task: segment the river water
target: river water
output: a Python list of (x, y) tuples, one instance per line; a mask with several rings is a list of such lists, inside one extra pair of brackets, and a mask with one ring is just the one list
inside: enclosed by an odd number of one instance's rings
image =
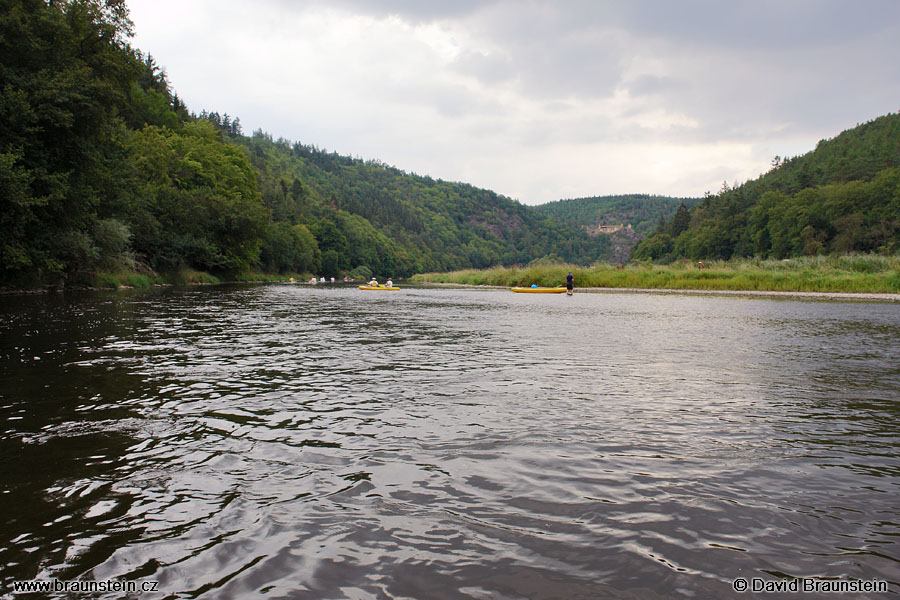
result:
[(10, 598), (15, 581), (38, 579), (157, 582), (158, 590), (141, 598), (732, 598), (736, 579), (882, 582), (889, 588), (852, 597), (898, 597), (900, 583), (900, 305), (635, 294), (532, 295), (498, 290), (412, 288), (386, 293), (339, 286), (261, 285), (0, 298), (0, 398), (2, 466), (0, 485), (0, 594)]

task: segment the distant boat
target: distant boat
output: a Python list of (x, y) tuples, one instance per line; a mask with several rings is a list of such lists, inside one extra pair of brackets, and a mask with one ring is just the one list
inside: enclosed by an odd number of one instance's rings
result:
[(511, 291), (518, 293), (562, 293), (566, 292), (566, 287), (562, 286), (555, 287), (510, 287)]

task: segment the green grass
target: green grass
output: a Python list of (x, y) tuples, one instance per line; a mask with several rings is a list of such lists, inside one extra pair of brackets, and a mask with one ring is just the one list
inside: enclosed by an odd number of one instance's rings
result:
[(181, 285), (188, 284), (214, 284), (221, 283), (221, 279), (213, 275), (208, 273), (187, 268), (182, 268), (166, 277), (167, 282)]
[(206, 284), (221, 283), (220, 279), (208, 273), (186, 268), (182, 268), (175, 272), (164, 274), (157, 274), (152, 272), (140, 273), (125, 270), (113, 272), (99, 272), (93, 278), (92, 286), (102, 288), (118, 288), (123, 287), (146, 288), (156, 285), (171, 284), (181, 285), (196, 284)]
[(157, 284), (163, 283), (163, 281), (159, 276), (143, 274), (129, 271), (112, 272), (98, 273), (94, 279), (93, 286), (103, 288), (117, 288), (124, 287), (147, 288)]
[(272, 274), (254, 271), (247, 271), (235, 275), (229, 278), (229, 281), (240, 282), (279, 282), (292, 280), (304, 282), (310, 280), (311, 274)]
[[(92, 287), (109, 288), (131, 287), (144, 288), (162, 284), (189, 285), (204, 284), (216, 284), (226, 282), (250, 283), (288, 281), (292, 275), (281, 275), (250, 271), (239, 273), (223, 279), (209, 273), (188, 268), (183, 268), (174, 272), (158, 275), (154, 273), (147, 274), (128, 271), (97, 273), (93, 280)], [(294, 279), (300, 281), (308, 280), (309, 276), (294, 274)]]
[(467, 270), (444, 273), (417, 274), (410, 279), (415, 282), (452, 283), (473, 285), (518, 286), (536, 284), (540, 286), (562, 285), (569, 270), (574, 273), (576, 288), (618, 288), (751, 291), (874, 293), (900, 293), (900, 256), (855, 255), (808, 257), (783, 260), (746, 259), (729, 261), (704, 261), (704, 270), (692, 262), (680, 262), (667, 265), (635, 264), (623, 267), (599, 263), (589, 267), (562, 264), (521, 267), (498, 267), (482, 270)]
[(229, 279), (232, 281), (246, 283), (283, 281), (289, 277), (278, 275), (274, 275), (251, 271), (236, 273), (234, 276)]

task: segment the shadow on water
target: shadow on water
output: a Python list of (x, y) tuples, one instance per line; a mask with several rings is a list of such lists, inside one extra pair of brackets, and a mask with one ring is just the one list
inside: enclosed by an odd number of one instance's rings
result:
[(95, 365), (85, 360), (85, 352), (104, 345), (106, 340), (127, 337), (132, 333), (133, 307), (116, 295), (94, 294), (4, 297), (0, 353), (0, 414), (5, 425), (0, 440), (0, 460), (3, 475), (0, 514), (4, 515), (0, 561), (4, 562), (3, 587), (10, 588), (11, 581), (31, 579), (47, 565), (58, 565), (61, 578), (72, 578), (109, 557), (119, 547), (139, 537), (140, 530), (109, 531), (102, 521), (127, 509), (129, 498), (110, 493), (127, 447), (134, 443), (130, 434), (139, 427), (139, 414), (127, 402), (154, 393), (129, 366), (110, 361)]
[(344, 286), (269, 285), (0, 299), (3, 312), (0, 381), (3, 540), (0, 544), (4, 591), (16, 580), (38, 577), (155, 579), (166, 597), (375, 598), (612, 598), (731, 597), (734, 577), (826, 577), (888, 581), (899, 590), (897, 445), (900, 318), (893, 306), (668, 296), (577, 294), (573, 297), (512, 294), (501, 290), (406, 289), (386, 295)]

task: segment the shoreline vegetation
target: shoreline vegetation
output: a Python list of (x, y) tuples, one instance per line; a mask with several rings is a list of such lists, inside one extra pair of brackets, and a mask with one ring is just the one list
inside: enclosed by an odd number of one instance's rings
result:
[[(549, 287), (564, 285), (567, 272), (572, 271), (575, 277), (575, 287), (582, 290), (668, 292), (763, 295), (777, 296), (830, 295), (837, 297), (890, 295), (892, 300), (900, 301), (900, 257), (869, 254), (848, 254), (787, 259), (751, 259), (703, 261), (702, 270), (699, 262), (679, 261), (668, 264), (654, 264), (650, 261), (618, 265), (600, 262), (588, 267), (540, 260), (525, 266), (495, 267), (484, 269), (468, 269), (446, 272), (415, 274), (408, 279), (409, 283), (497, 287), (529, 286), (533, 284)], [(166, 274), (126, 271), (98, 273), (75, 284), (43, 286), (39, 288), (2, 288), (0, 293), (38, 293), (65, 290), (107, 290), (156, 287), (175, 285), (210, 285), (230, 283), (308, 282), (312, 274), (273, 274), (251, 271), (228, 276), (217, 276), (206, 272), (186, 268)]]
[(818, 256), (779, 260), (748, 259), (703, 261), (703, 269), (698, 263), (685, 261), (656, 266), (650, 261), (622, 266), (600, 263), (587, 267), (565, 264), (533, 264), (523, 267), (497, 267), (481, 270), (470, 269), (443, 273), (416, 274), (411, 278), (411, 282), (511, 287), (516, 286), (554, 286), (564, 284), (567, 271), (574, 273), (576, 288), (718, 292), (836, 293), (843, 294), (900, 294), (900, 256), (850, 254), (839, 256)]
[(255, 271), (248, 271), (229, 276), (217, 276), (206, 272), (190, 269), (183, 269), (173, 273), (167, 274), (123, 272), (115, 273), (100, 273), (96, 275), (92, 284), (85, 287), (101, 289), (141, 288), (170, 285), (209, 285), (227, 283), (256, 283), (286, 281), (292, 277), (296, 279), (302, 275), (269, 274)]
[(259, 283), (288, 281), (292, 278), (296, 281), (309, 281), (311, 274), (271, 274), (254, 271), (250, 271), (228, 276), (223, 275), (219, 276), (202, 271), (186, 268), (175, 272), (162, 274), (149, 271), (138, 272), (125, 270), (113, 272), (100, 272), (92, 275), (77, 278), (74, 282), (61, 280), (56, 284), (44, 285), (32, 287), (0, 287), (0, 294), (35, 294), (68, 290), (108, 290), (157, 287), (183, 285), (212, 285), (228, 283)]

